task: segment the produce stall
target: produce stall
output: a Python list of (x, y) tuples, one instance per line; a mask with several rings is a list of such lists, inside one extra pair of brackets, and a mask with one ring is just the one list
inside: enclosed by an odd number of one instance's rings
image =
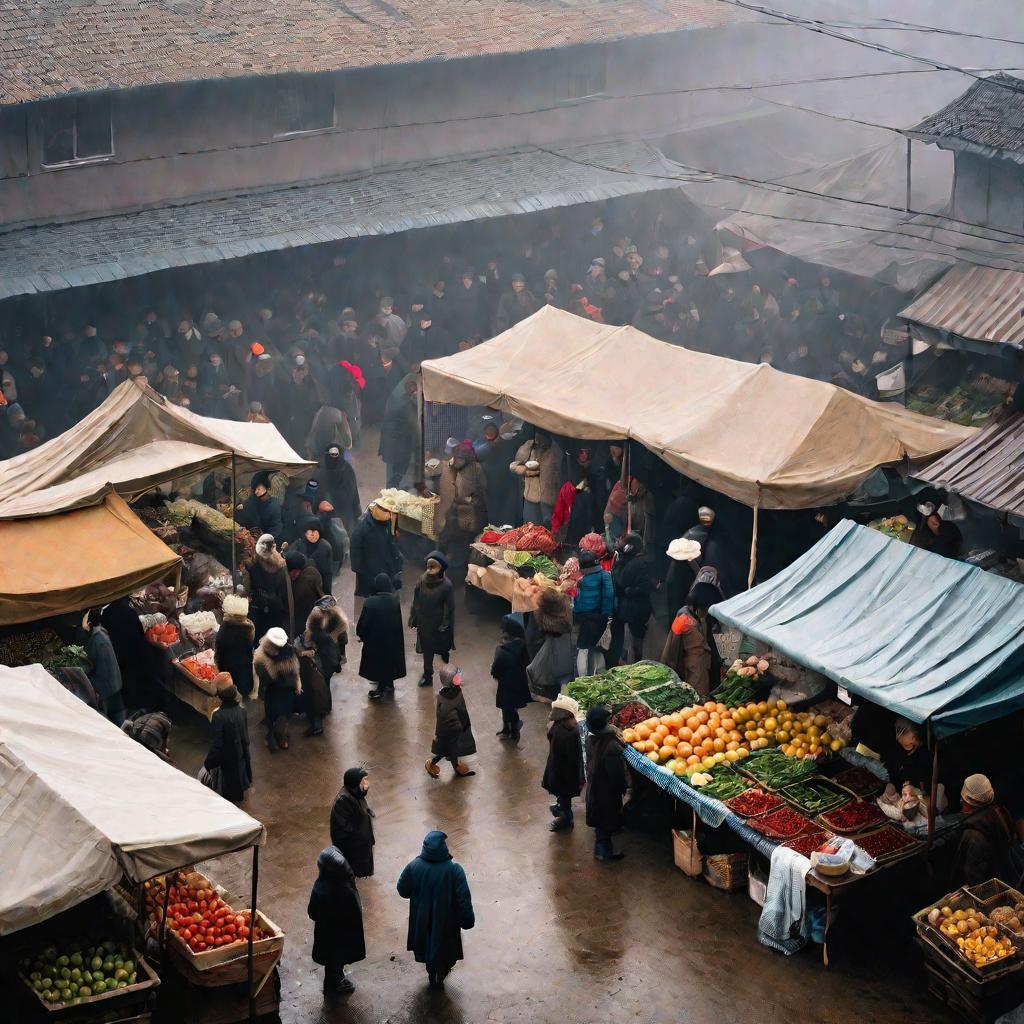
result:
[(513, 613), (534, 611), (541, 587), (555, 588), (572, 593), (579, 577), (578, 564), (572, 560), (563, 565), (554, 559), (559, 550), (559, 543), (546, 528), (529, 523), (506, 532), (489, 525), (470, 546), (466, 583), (511, 603)]
[[(243, 965), (247, 996), (254, 1002), (257, 995), (257, 942), (272, 938), (279, 952), (284, 935), (257, 910), (258, 851), (265, 839), (265, 826), (196, 781), (159, 759), (63, 689), (40, 665), (17, 669), (0, 668), (0, 686), (5, 696), (0, 728), (0, 862), (0, 936), (17, 942), (17, 933), (34, 928), (48, 929), (56, 917), (102, 893), (115, 893), (120, 885), (144, 907), (144, 883), (228, 853), (253, 849), (252, 894), (249, 910), (232, 913), (233, 934), (226, 925), (213, 924), (213, 947), (221, 955), (229, 951), (235, 978)], [(82, 981), (73, 978), (71, 959), (93, 946), (90, 962), (91, 996), (131, 992), (147, 972), (141, 959), (116, 944), (99, 954), (96, 942), (82, 942), (83, 951), (26, 950), (18, 962), (27, 967), (33, 991), (63, 999), (64, 981), (70, 998), (83, 998)], [(171, 891), (167, 888), (158, 919), (167, 920)], [(58, 979), (35, 969), (37, 963), (48, 972), (51, 965), (62, 970)], [(158, 947), (162, 954), (168, 939), (161, 927)], [(39, 989), (33, 982), (46, 979), (57, 984)], [(73, 979), (80, 985), (76, 994), (70, 994)]]
[(390, 511), (396, 516), (396, 527), (402, 532), (421, 536), (432, 541), (439, 540), (441, 524), (435, 521), (440, 501), (440, 496), (430, 493), (422, 495), (394, 488), (384, 488), (375, 501)]

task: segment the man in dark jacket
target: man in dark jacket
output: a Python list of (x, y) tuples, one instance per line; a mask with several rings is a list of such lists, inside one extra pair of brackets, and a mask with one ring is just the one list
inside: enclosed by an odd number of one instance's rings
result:
[[(330, 594), (333, 586), (333, 551), (330, 544), (321, 537), (321, 520), (315, 516), (311, 516), (303, 522), (303, 534), (293, 548), (304, 555), (307, 560), (320, 573), (323, 594)], [(296, 613), (296, 624), (304, 623), (306, 619), (301, 617)]]
[(307, 560), (306, 556), (296, 549), (289, 549), (284, 556), (292, 589), (294, 608), (294, 630), (296, 634), (305, 629), (305, 624), (313, 608), (324, 595), (321, 583), (321, 575), (317, 568)]
[(471, 895), (464, 869), (453, 861), (446, 844), (446, 833), (433, 831), (426, 835), (420, 856), (406, 866), (397, 882), (397, 891), (402, 898), (410, 900), (410, 907), (407, 949), (414, 952), (416, 961), (426, 964), (430, 989), (441, 989), (448, 974), (456, 962), (464, 958), (460, 931), (470, 929), (476, 924)]
[(992, 878), (1007, 877), (1009, 862), (1008, 852), (1013, 841), (1013, 824), (1006, 811), (996, 802), (994, 790), (990, 781), (984, 774), (973, 774), (965, 779), (961, 792), (961, 810), (966, 816), (954, 857), (952, 879), (955, 885), (978, 885)]
[(502, 713), (502, 728), (495, 734), (503, 739), (508, 737), (514, 744), (519, 742), (522, 724), (518, 711), (532, 702), (526, 670), (527, 660), (524, 628), (513, 615), (505, 615), (502, 619), (502, 633), (492, 661), (491, 675), (497, 682), (495, 703)]
[(367, 597), (374, 593), (374, 580), (380, 573), (387, 575), (394, 588), (401, 587), (402, 555), (391, 529), (391, 512), (374, 501), (358, 520), (352, 533), (350, 556), (352, 569), (356, 576), (355, 596)]
[(343, 777), (343, 785), (332, 806), (330, 817), (330, 831), (331, 841), (345, 856), (357, 877), (368, 877), (374, 874), (373, 848), (375, 841), (373, 825), (373, 811), (369, 808), (366, 798), (369, 787), (368, 771), (355, 767), (347, 770)]
[(512, 275), (511, 282), (511, 291), (503, 295), (499, 301), (495, 319), (495, 333), (500, 333), (514, 326), (537, 311), (539, 305), (533, 294), (527, 289), (526, 280), (523, 274), (517, 273)]
[(119, 727), (125, 719), (125, 708), (122, 690), (122, 679), (115, 652), (109, 636), (100, 624), (100, 609), (93, 609), (85, 613), (82, 624), (86, 637), (84, 646), (91, 665), (88, 675), (91, 683), (102, 704), (103, 711), (107, 718)]
[(370, 699), (377, 700), (394, 691), (394, 681), (405, 676), (406, 670), (401, 610), (398, 597), (393, 591), (390, 577), (385, 573), (379, 573), (374, 580), (374, 594), (364, 602), (356, 627), (356, 634), (363, 646), (359, 670), (359, 676), (377, 684), (369, 694)]
[(156, 667), (154, 663), (154, 651), (147, 642), (138, 614), (133, 610), (127, 596), (109, 603), (102, 611), (101, 624), (107, 631), (114, 649), (123, 682), (123, 698), (127, 707), (138, 708), (152, 708), (161, 706), (159, 689), (154, 682)]
[(419, 426), (417, 412), (418, 379), (410, 373), (388, 399), (381, 428), (378, 453), (386, 466), (386, 486), (395, 489), (400, 486), (413, 459), (418, 438)]
[(283, 537), (284, 533), (283, 513), (279, 501), (269, 493), (269, 479), (270, 475), (268, 471), (260, 471), (253, 475), (251, 482), (252, 493), (238, 511), (237, 522), (241, 525), (261, 534), (269, 534), (279, 543)]
[(549, 831), (556, 832), (564, 830), (573, 825), (572, 799), (581, 793), (584, 781), (583, 748), (578, 726), (579, 707), (576, 701), (564, 694), (560, 694), (553, 702), (547, 730), (549, 750), (541, 786), (556, 798), (556, 802), (549, 808), (554, 819), (549, 825)]
[(204, 763), (206, 770), (219, 770), (217, 792), (226, 799), (237, 804), (242, 801), (253, 781), (246, 713), (240, 702), (240, 695), (227, 672), (221, 672), (215, 679), (220, 706), (211, 719), (211, 744)]
[(345, 966), (362, 961), (366, 957), (361, 904), (352, 869), (339, 849), (333, 846), (323, 850), (318, 857), (317, 864), (319, 876), (313, 887), (307, 911), (310, 919), (314, 921), (314, 937), (312, 955), (314, 962), (325, 966), (324, 994), (347, 994), (354, 991), (354, 984), (345, 973)]
[(628, 788), (621, 743), (608, 723), (608, 710), (599, 704), (587, 711), (586, 721), (588, 733), (586, 759), (588, 778), (586, 805), (586, 824), (595, 829), (595, 858), (599, 861), (617, 861), (623, 859), (624, 854), (614, 852), (612, 836), (622, 825), (622, 798)]
[(273, 536), (268, 533), (261, 536), (256, 545), (255, 556), (243, 572), (243, 577), (249, 597), (249, 612), (254, 626), (256, 639), (260, 640), (270, 628), (277, 626), (283, 629), (290, 635), (293, 631), (294, 608), (291, 582), (284, 558), (276, 548)]
[(320, 466), (319, 481), (323, 493), (322, 497), (334, 507), (330, 515), (339, 517), (350, 537), (362, 510), (359, 498), (358, 484), (355, 472), (352, 466), (344, 457), (340, 445), (331, 445), (327, 449)]
[(435, 653), (446, 665), (449, 660), (450, 652), (454, 647), (454, 618), (455, 606), (453, 585), (446, 575), (448, 567), (448, 561), (442, 552), (436, 550), (429, 553), (426, 559), (425, 570), (414, 590), (409, 619), (409, 626), (417, 631), (417, 649), (423, 656), (423, 673), (418, 683), (420, 687), (432, 687)]
[(643, 644), (652, 610), (650, 594), (654, 589), (652, 567), (644, 552), (642, 539), (638, 533), (628, 533), (623, 538), (611, 573), (616, 605), (611, 624), (611, 635), (607, 661), (609, 668), (618, 665), (623, 654), (626, 628), (628, 626), (632, 643), (632, 661), (640, 661), (643, 657)]

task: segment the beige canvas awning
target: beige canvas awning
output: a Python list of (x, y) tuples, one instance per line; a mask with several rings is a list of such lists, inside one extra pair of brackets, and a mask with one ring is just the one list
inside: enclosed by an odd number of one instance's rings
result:
[(20, 668), (0, 668), (0, 865), (0, 935), (40, 922), (109, 888), (124, 875), (136, 883), (163, 872), (263, 843), (265, 826), (188, 775), (160, 759), (70, 693), (38, 664)]
[(174, 404), (145, 385), (129, 380), (118, 386), (103, 404), (66, 432), (31, 451), (0, 463), (0, 519), (47, 515), (54, 512), (97, 504), (111, 487), (130, 501), (155, 485), (205, 474), (215, 467), (229, 464), (234, 453), (238, 471), (272, 467), (294, 475), (312, 465), (294, 452), (273, 424), (239, 422), (200, 416)]
[(163, 578), (181, 562), (179, 556), (153, 534), (117, 494), (108, 492), (97, 505), (52, 515), (0, 522), (0, 625), (9, 625), (101, 605)]
[(922, 465), (974, 434), (974, 429), (908, 412), (902, 407), (869, 401), (830, 384), (780, 372), (768, 366), (734, 361), (665, 344), (631, 327), (604, 326), (548, 306), (503, 334), (469, 351), (423, 363), (424, 397), (431, 401), (492, 407), (562, 435), (595, 440), (634, 438), (686, 476), (752, 507), (801, 509), (837, 502), (852, 492), (875, 468), (904, 461)]

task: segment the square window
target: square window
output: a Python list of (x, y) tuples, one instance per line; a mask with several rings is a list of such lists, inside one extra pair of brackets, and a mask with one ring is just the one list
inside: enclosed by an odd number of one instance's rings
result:
[(42, 116), (42, 162), (44, 166), (54, 166), (105, 157), (113, 154), (111, 108), (109, 96), (89, 96), (52, 102), (44, 108)]
[(113, 151), (110, 101), (107, 96), (80, 98), (77, 103), (75, 158), (80, 159), (111, 155)]
[(73, 101), (53, 104), (43, 113), (43, 156), (42, 160), (44, 164), (58, 164), (74, 160), (75, 105)]

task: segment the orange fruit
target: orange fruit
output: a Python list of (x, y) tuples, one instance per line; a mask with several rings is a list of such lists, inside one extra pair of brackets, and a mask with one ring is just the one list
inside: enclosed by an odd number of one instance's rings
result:
[(694, 715), (686, 719), (686, 727), (691, 730), (695, 730), (699, 727), (701, 723), (699, 719)]
[(645, 751), (645, 742), (641, 740), (637, 740), (630, 745), (639, 752), (644, 753)]
[(716, 710), (717, 705), (715, 701), (709, 700), (703, 705), (704, 709), (710, 712)]
[(697, 712), (696, 717), (698, 723), (702, 725), (708, 723), (709, 719), (709, 715), (707, 711), (701, 711)]
[(684, 727), (679, 730), (678, 735), (680, 740), (688, 742), (693, 739), (693, 731), (688, 727)]
[(677, 756), (684, 757), (688, 757), (693, 753), (693, 749), (690, 743), (686, 742), (680, 742), (676, 745)]
[(674, 752), (672, 748), (668, 746), (663, 746), (657, 751), (659, 760), (663, 762), (669, 760), (674, 756)]
[(721, 725), (724, 729), (728, 731), (734, 730), (736, 726), (736, 721), (732, 718), (727, 716), (722, 719)]
[(726, 745), (725, 741), (720, 738), (717, 738), (712, 741), (713, 748), (715, 752), (722, 752), (726, 749)]
[(668, 747), (675, 747), (678, 745), (679, 741), (678, 737), (670, 734), (671, 735), (666, 736), (664, 740), (663, 746)]
[(644, 742), (644, 749), (646, 753), (655, 752), (659, 749), (659, 744), (655, 739), (650, 739)]
[(651, 731), (645, 724), (641, 724), (634, 728), (638, 739), (643, 740), (649, 739), (651, 735)]

